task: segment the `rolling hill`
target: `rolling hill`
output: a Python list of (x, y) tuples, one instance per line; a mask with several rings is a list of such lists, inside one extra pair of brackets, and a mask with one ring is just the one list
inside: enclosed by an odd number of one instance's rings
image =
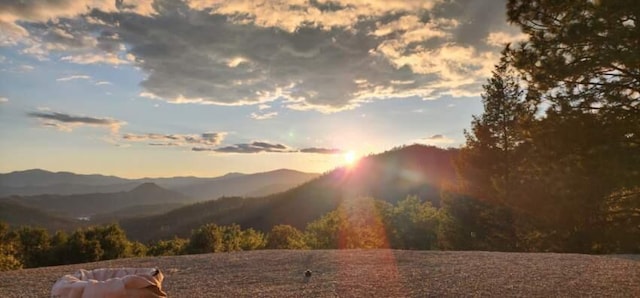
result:
[(458, 151), (454, 149), (447, 150), (429, 146), (411, 145), (364, 158), (351, 167), (339, 168), (292, 189), (284, 192), (259, 198), (250, 198), (230, 197), (183, 207), (164, 214), (148, 217), (123, 220), (121, 224), (131, 239), (142, 241), (149, 241), (170, 238), (174, 236), (186, 237), (192, 229), (211, 222), (225, 225), (235, 223), (244, 227), (267, 231), (273, 226), (279, 224), (289, 224), (302, 229), (311, 221), (334, 209), (343, 201), (356, 196), (367, 196), (393, 203), (404, 198), (408, 195), (416, 195), (425, 200), (431, 201), (435, 206), (439, 205), (441, 190), (457, 183), (452, 160)]
[(127, 192), (82, 194), (76, 195), (45, 195), (21, 197), (15, 196), (0, 200), (1, 201), (13, 201), (27, 207), (35, 208), (47, 213), (69, 218), (80, 218), (91, 217), (97, 214), (114, 212), (123, 208), (142, 205), (173, 204), (184, 204), (188, 198), (182, 194), (162, 188), (155, 184), (151, 183), (144, 183)]
[(22, 226), (40, 227), (45, 228), (51, 232), (58, 230), (63, 230), (68, 231), (73, 229), (82, 225), (83, 223), (76, 220), (52, 215), (36, 208), (25, 206), (13, 200), (3, 199), (5, 200), (0, 200), (0, 220), (8, 224), (13, 227)]

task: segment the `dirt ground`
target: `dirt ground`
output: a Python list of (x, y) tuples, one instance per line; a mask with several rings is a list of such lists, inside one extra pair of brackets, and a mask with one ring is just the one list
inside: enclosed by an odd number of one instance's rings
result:
[[(88, 269), (107, 267), (159, 267), (165, 275), (163, 289), (171, 297), (417, 297), (603, 297), (640, 297), (640, 259), (636, 256), (595, 256), (574, 254), (530, 253), (408, 251), (390, 250), (315, 250), (309, 251), (263, 250), (248, 252), (224, 253), (168, 257), (153, 257), (115, 260), (91, 263), (0, 272), (0, 297), (48, 297), (52, 286), (59, 277), (72, 273), (81, 268)], [(304, 277), (305, 270), (312, 270), (311, 277)]]

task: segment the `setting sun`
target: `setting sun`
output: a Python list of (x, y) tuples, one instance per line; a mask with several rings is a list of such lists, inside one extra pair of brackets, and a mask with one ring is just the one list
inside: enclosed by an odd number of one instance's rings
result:
[(351, 165), (355, 163), (356, 159), (357, 159), (354, 151), (349, 151), (344, 154), (344, 158), (345, 162), (347, 165)]

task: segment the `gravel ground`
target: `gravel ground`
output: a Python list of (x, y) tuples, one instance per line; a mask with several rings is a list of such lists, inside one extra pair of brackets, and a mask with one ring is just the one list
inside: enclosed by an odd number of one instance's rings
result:
[[(169, 257), (124, 259), (92, 263), (0, 272), (0, 297), (46, 297), (57, 278), (81, 268), (90, 269), (105, 267), (159, 267), (165, 275), (163, 289), (172, 297), (420, 297), (640, 297), (640, 259), (636, 256), (596, 256), (573, 254), (531, 253), (463, 252), (406, 251), (390, 250), (320, 250), (308, 251), (265, 250), (249, 252), (225, 253)], [(310, 279), (303, 276), (306, 269), (313, 271)]]

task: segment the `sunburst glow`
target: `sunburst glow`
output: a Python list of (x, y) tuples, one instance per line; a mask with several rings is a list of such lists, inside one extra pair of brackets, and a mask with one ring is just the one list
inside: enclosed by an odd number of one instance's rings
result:
[(355, 163), (357, 159), (356, 155), (354, 151), (349, 151), (344, 154), (344, 160), (347, 165), (351, 165)]

